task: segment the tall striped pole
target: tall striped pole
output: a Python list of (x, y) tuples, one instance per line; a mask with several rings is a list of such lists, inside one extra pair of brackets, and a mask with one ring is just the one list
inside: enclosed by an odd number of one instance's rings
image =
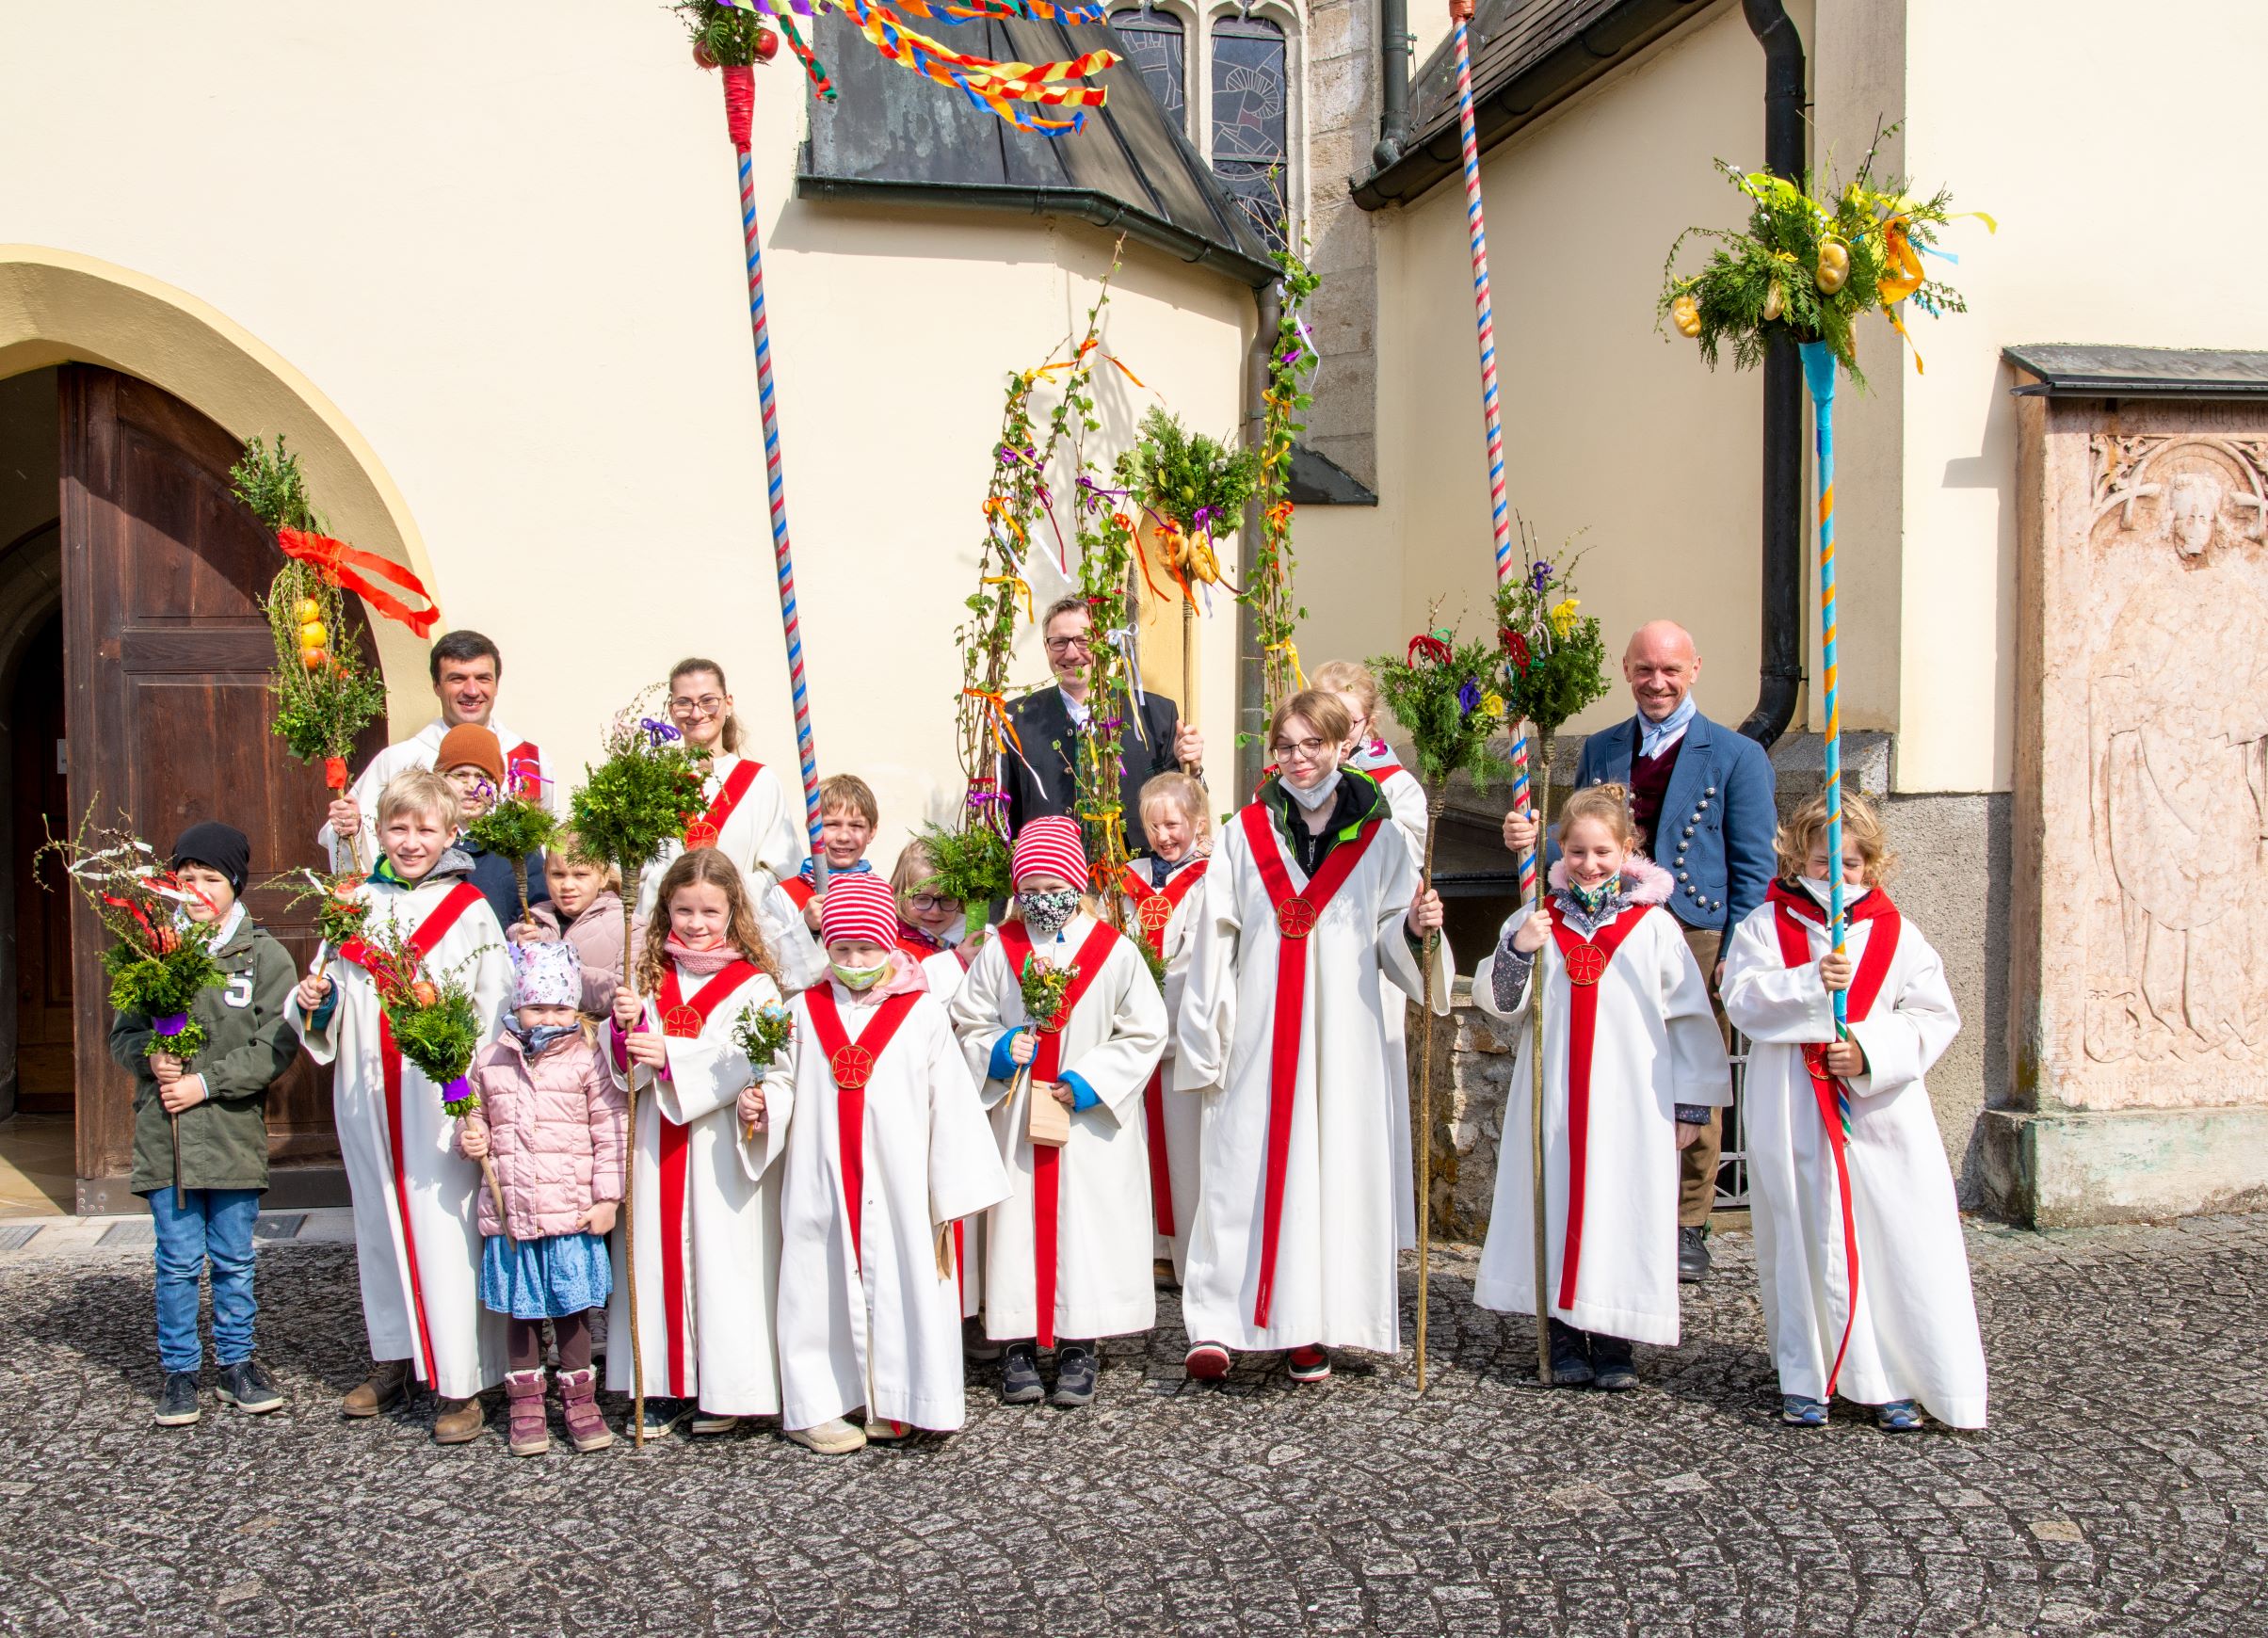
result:
[(759, 226), (753, 193), (751, 141), (753, 71), (748, 65), (727, 65), (721, 68), (729, 130), (736, 153), (752, 329), (780, 613), (786, 649), (809, 836), (813, 855), (819, 856), (821, 832), (816, 755), (784, 497), (784, 485), (776, 393), (763, 278)]
[[(1832, 413), (1837, 364), (1833, 352), (1823, 341), (1799, 344), (1806, 383), (1813, 401), (1819, 494), (1819, 551), (1823, 666), (1826, 691), (1825, 771), (1831, 946), (1838, 955), (1844, 953), (1846, 939), (1842, 859), (1842, 828), (1840, 795), (1840, 740), (1837, 604), (1834, 536), (1834, 465)], [(1847, 994), (1839, 990), (1832, 997), (1838, 1035), (1847, 1034)], [(1838, 1084), (1846, 1127), (1848, 1120), (1847, 1089)]]

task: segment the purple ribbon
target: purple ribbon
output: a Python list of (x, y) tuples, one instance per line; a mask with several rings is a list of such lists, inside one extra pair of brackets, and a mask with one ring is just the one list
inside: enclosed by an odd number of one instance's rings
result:
[(188, 1015), (185, 1011), (153, 1019), (153, 1023), (154, 1031), (160, 1037), (169, 1038), (175, 1037), (185, 1032), (189, 1022)]
[(640, 722), (641, 727), (648, 734), (652, 747), (657, 747), (683, 738), (681, 732), (668, 723), (650, 717), (643, 717)]

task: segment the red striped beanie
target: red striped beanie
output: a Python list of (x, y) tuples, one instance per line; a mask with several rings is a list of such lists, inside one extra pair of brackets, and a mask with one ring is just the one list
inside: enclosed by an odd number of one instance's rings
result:
[(861, 873), (829, 875), (821, 910), (823, 942), (829, 946), (844, 940), (869, 942), (886, 949), (894, 948), (898, 938), (898, 917), (895, 897), (879, 875)]
[(1027, 876), (1045, 875), (1058, 878), (1076, 888), (1085, 889), (1090, 877), (1079, 823), (1068, 816), (1053, 815), (1032, 819), (1017, 832), (1012, 858), (1012, 883), (1020, 889)]

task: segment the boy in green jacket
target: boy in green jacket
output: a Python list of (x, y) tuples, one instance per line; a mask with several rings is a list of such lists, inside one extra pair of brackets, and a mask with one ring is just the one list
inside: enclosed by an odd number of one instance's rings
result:
[[(144, 1056), (153, 1027), (148, 1017), (121, 1012), (108, 1037), (113, 1057), (137, 1076), (133, 1193), (148, 1196), (156, 1236), (156, 1302), (159, 1351), (165, 1377), (155, 1419), (159, 1426), (183, 1426), (200, 1420), (199, 1377), (203, 1357), (199, 1330), (200, 1279), (209, 1261), (212, 1280), (214, 1349), (220, 1371), (218, 1399), (252, 1414), (274, 1411), (284, 1402), (267, 1371), (253, 1358), (253, 1228), (268, 1178), (265, 1104), (269, 1087), (292, 1064), (299, 1043), (284, 1013), (298, 975), (292, 957), (238, 903), (249, 871), (249, 840), (233, 827), (208, 821), (185, 829), (173, 847), (172, 865), (181, 883), (203, 897), (185, 907), (190, 921), (218, 924), (211, 953), (227, 982), (200, 993), (192, 1012), (210, 1038), (190, 1065), (166, 1052)], [(175, 1187), (175, 1121), (178, 1125), (180, 1188)]]

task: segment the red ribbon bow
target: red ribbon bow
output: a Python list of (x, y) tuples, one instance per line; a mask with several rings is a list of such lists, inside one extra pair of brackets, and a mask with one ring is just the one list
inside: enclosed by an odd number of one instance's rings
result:
[(1450, 664), (1454, 662), (1454, 653), (1449, 645), (1440, 638), (1429, 634), (1420, 634), (1410, 639), (1407, 652), (1407, 663), (1414, 666), (1422, 659), (1437, 664)]
[[(402, 623), (420, 638), (427, 636), (438, 618), (438, 607), (429, 592), (408, 568), (324, 535), (285, 527), (278, 531), (279, 545), (288, 556), (311, 565), (333, 583), (358, 594), (377, 612)], [(428, 605), (415, 612), (392, 593), (380, 588), (357, 570), (362, 570), (389, 582)]]

